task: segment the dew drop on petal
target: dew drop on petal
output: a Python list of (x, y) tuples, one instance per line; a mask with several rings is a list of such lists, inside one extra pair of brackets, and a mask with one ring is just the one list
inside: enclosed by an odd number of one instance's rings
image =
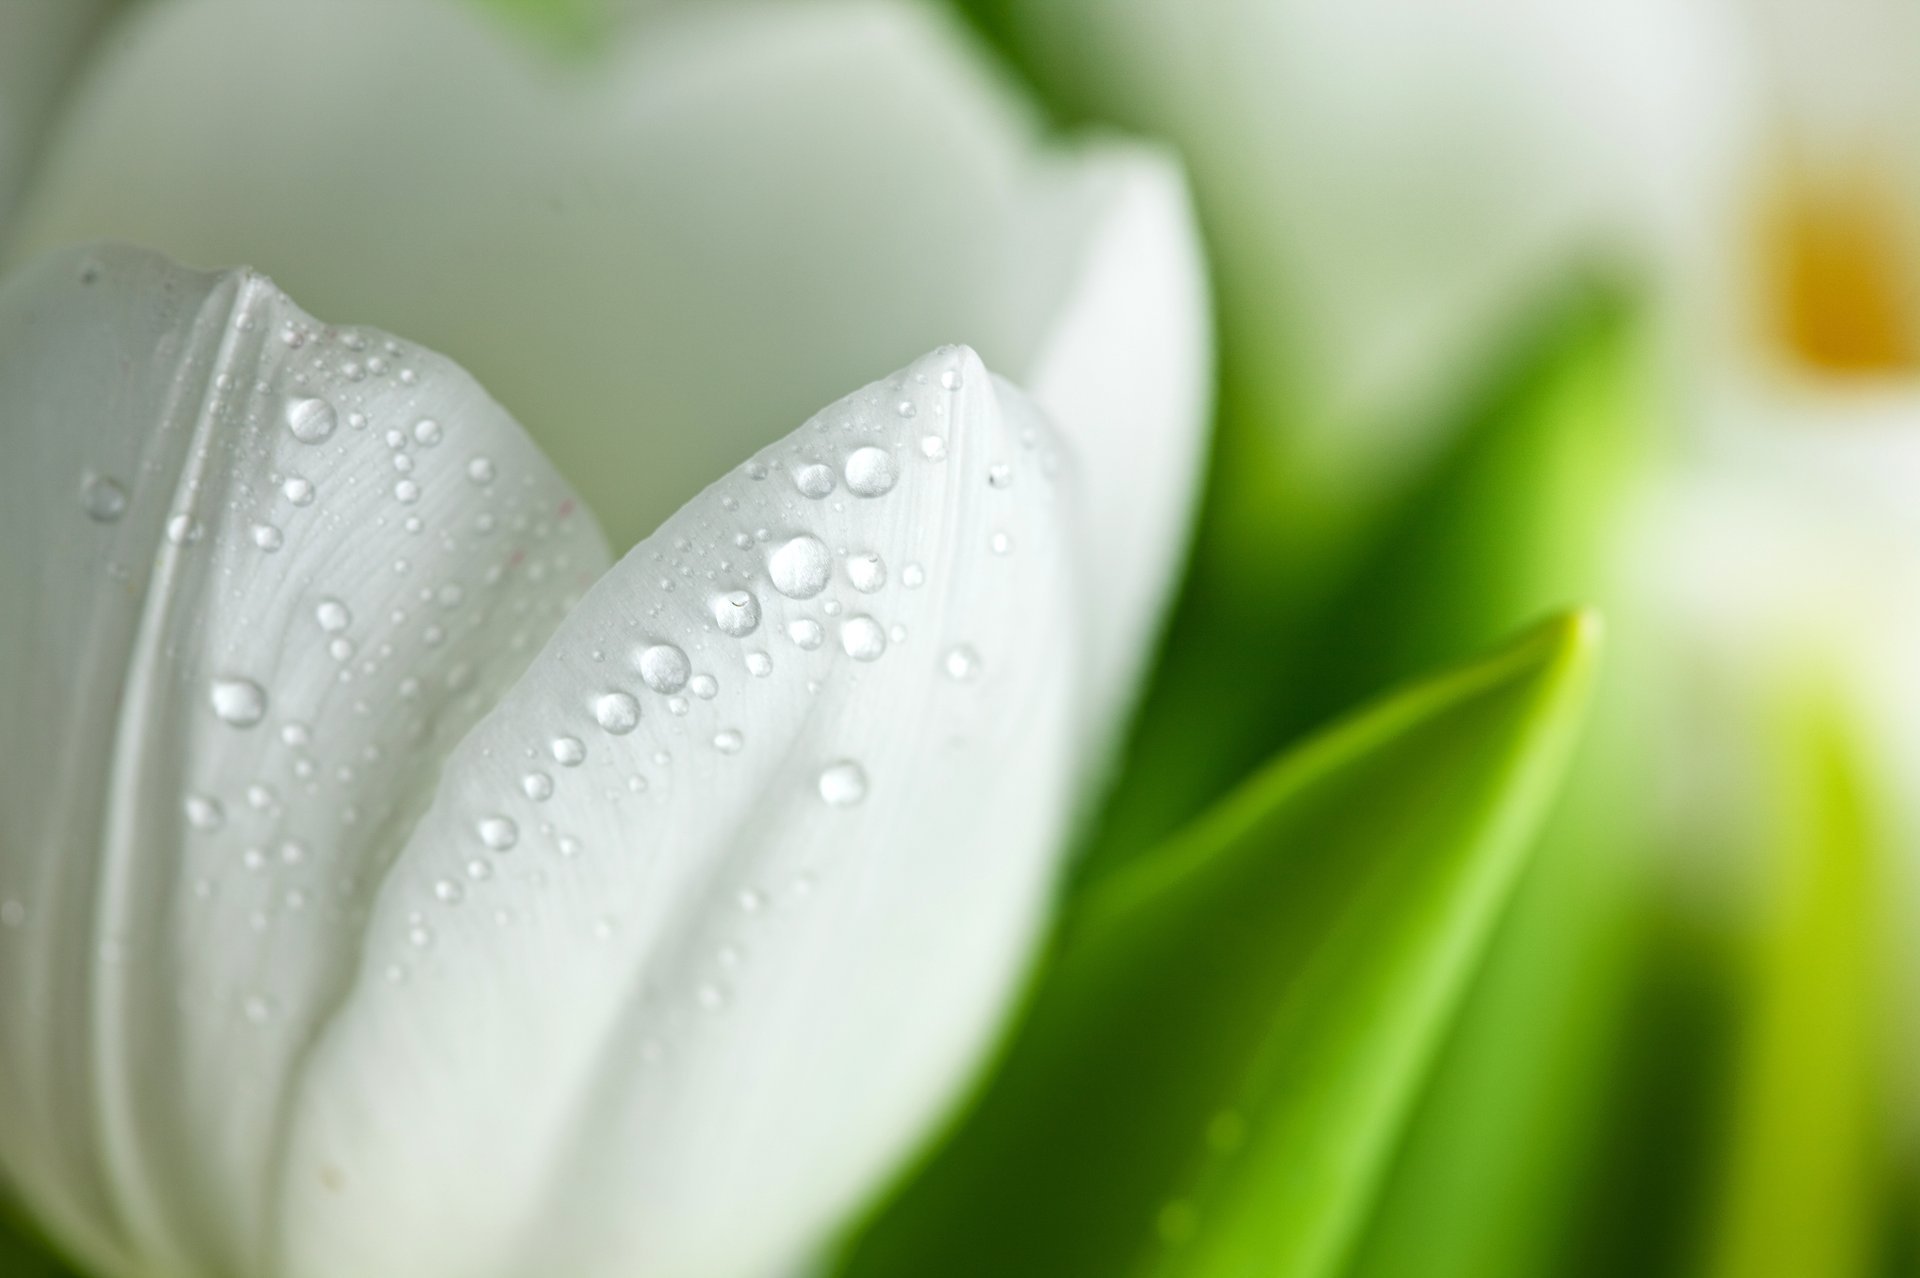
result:
[(81, 490), (81, 506), (89, 518), (100, 523), (114, 523), (125, 514), (128, 502), (126, 490), (119, 482), (107, 477), (90, 473), (83, 480)]
[(788, 638), (797, 646), (804, 650), (815, 650), (824, 642), (824, 631), (818, 622), (809, 618), (801, 618), (788, 623), (787, 630)]
[(740, 637), (750, 634), (758, 627), (761, 615), (759, 602), (753, 594), (744, 590), (734, 590), (715, 595), (710, 602), (710, 609), (720, 630), (729, 636)]
[(878, 554), (871, 552), (863, 552), (848, 557), (846, 568), (848, 579), (855, 588), (863, 593), (871, 593), (884, 587), (887, 577), (885, 565)]
[(215, 677), (210, 688), (210, 703), (215, 713), (222, 721), (237, 727), (249, 727), (258, 723), (265, 715), (267, 704), (267, 693), (258, 683), (243, 677)]
[(690, 663), (686, 653), (676, 645), (669, 643), (658, 643), (647, 646), (638, 653), (635, 662), (645, 686), (656, 692), (664, 694), (676, 692), (686, 685), (690, 674)]
[(613, 735), (624, 735), (631, 732), (637, 727), (640, 717), (640, 708), (635, 698), (628, 693), (616, 691), (604, 694), (596, 699), (593, 709), (594, 716), (602, 729)]
[(586, 756), (585, 746), (579, 738), (569, 735), (562, 735), (552, 739), (549, 746), (550, 752), (555, 761), (565, 767), (575, 767), (583, 762)]
[(757, 651), (748, 654), (745, 660), (746, 667), (753, 676), (763, 678), (769, 676), (772, 672), (773, 666), (771, 658), (767, 653)]
[(348, 629), (352, 622), (351, 612), (343, 602), (333, 597), (326, 597), (318, 601), (315, 610), (316, 620), (322, 630), (330, 634), (339, 634)]
[(893, 458), (887, 450), (871, 446), (857, 448), (847, 457), (844, 468), (844, 475), (848, 489), (857, 496), (871, 498), (883, 495), (892, 489), (897, 479)]
[(948, 677), (956, 681), (969, 681), (977, 675), (980, 665), (978, 654), (969, 644), (959, 644), (948, 650), (943, 660), (943, 666)]
[(884, 654), (887, 644), (886, 635), (879, 623), (869, 616), (857, 614), (841, 624), (841, 644), (848, 656), (860, 661), (874, 661)]
[(496, 475), (496, 470), (493, 462), (485, 456), (479, 456), (472, 459), (467, 466), (468, 477), (475, 484), (484, 486), (492, 483)]
[(738, 730), (730, 729), (724, 729), (715, 734), (713, 741), (714, 747), (723, 754), (735, 754), (744, 746), (744, 737)]
[(332, 404), (323, 398), (313, 397), (295, 397), (287, 401), (284, 412), (286, 424), (295, 438), (303, 444), (315, 444), (323, 442), (333, 434), (338, 424), (337, 414)]
[(421, 447), (431, 447), (437, 444), (444, 435), (439, 421), (431, 418), (422, 418), (415, 423), (412, 432), (415, 440)]
[(217, 799), (198, 793), (187, 795), (183, 802), (183, 811), (188, 822), (194, 829), (205, 830), (216, 829), (223, 824), (225, 816), (224, 809)]
[(550, 775), (539, 771), (531, 771), (522, 776), (521, 785), (523, 793), (531, 800), (538, 802), (550, 798), (555, 788)]
[(816, 537), (802, 534), (786, 541), (770, 555), (768, 563), (770, 577), (776, 589), (790, 598), (807, 599), (819, 594), (830, 580), (832, 560), (826, 545)]
[(867, 793), (868, 780), (863, 768), (853, 760), (839, 760), (823, 768), (817, 779), (817, 787), (820, 798), (830, 806), (845, 807), (859, 803)]
[(481, 819), (476, 826), (480, 841), (487, 847), (496, 851), (504, 851), (510, 849), (517, 843), (519, 835), (518, 826), (512, 819), (502, 815), (495, 815)]
[(828, 496), (835, 488), (835, 480), (830, 467), (815, 463), (800, 467), (794, 473), (795, 487), (807, 498), (817, 500)]

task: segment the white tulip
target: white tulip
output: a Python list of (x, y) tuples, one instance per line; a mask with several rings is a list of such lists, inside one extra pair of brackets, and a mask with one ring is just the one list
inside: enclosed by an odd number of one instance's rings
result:
[[(0, 1165), (9, 1191), (79, 1259), (104, 1276), (767, 1275), (802, 1261), (908, 1155), (978, 1060), (1037, 932), (1075, 813), (1098, 782), (1177, 564), (1207, 417), (1208, 343), (1200, 265), (1178, 175), (1157, 154), (1111, 141), (1052, 151), (926, 12), (877, 5), (725, 6), (648, 18), (599, 64), (551, 66), (460, 10), (425, 1), (327, 6), (191, 1), (137, 10), (70, 102), (11, 237), (16, 266), (0, 293), (0, 709), (16, 751), (0, 778)], [(49, 246), (106, 233), (215, 265), (252, 258), (329, 316), (365, 316), (404, 336), (315, 320), (253, 271), (195, 272), (134, 248)], [(900, 363), (907, 366), (777, 437), (811, 405)], [(1033, 401), (963, 347), (912, 351), (973, 334)]]

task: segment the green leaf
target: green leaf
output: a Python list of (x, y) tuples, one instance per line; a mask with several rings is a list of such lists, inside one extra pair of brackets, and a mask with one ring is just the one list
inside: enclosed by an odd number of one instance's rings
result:
[(1599, 627), (1589, 615), (1554, 620), (1488, 658), (1396, 693), (1271, 765), (1179, 839), (1094, 884), (1070, 905), (1022, 1022), (966, 1119), (846, 1249), (845, 1275), (1252, 1275), (1293, 1278), (1334, 1273), (1351, 1249), (1428, 1065), (1519, 870), (1583, 715)]

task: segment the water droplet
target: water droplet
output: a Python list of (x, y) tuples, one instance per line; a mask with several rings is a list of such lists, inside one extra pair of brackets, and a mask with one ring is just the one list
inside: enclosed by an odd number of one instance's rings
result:
[(468, 477), (473, 483), (484, 486), (492, 483), (496, 475), (494, 463), (484, 455), (471, 459), (467, 467)]
[(396, 499), (403, 504), (412, 504), (418, 501), (421, 494), (420, 484), (411, 479), (403, 479), (396, 482), (393, 489), (393, 494)]
[(960, 644), (950, 649), (944, 657), (943, 664), (946, 674), (955, 681), (969, 681), (977, 675), (980, 667), (980, 661), (977, 653), (970, 645)]
[(771, 674), (773, 666), (770, 656), (766, 653), (757, 651), (747, 654), (745, 661), (746, 667), (753, 676), (764, 678)]
[(818, 622), (809, 618), (801, 618), (790, 622), (787, 627), (788, 637), (794, 644), (804, 650), (815, 650), (824, 642), (824, 631)]
[(212, 830), (222, 825), (225, 817), (224, 808), (217, 799), (201, 794), (188, 794), (183, 801), (183, 810), (189, 825), (200, 830)]
[(885, 566), (879, 555), (872, 552), (862, 552), (849, 557), (846, 567), (848, 579), (857, 591), (871, 593), (884, 587), (887, 577)]
[(718, 694), (718, 682), (711, 674), (696, 674), (689, 680), (688, 689), (692, 694), (704, 700), (710, 700)]
[(252, 541), (258, 549), (271, 553), (281, 548), (284, 543), (284, 535), (278, 527), (264, 523), (255, 523), (250, 530)]
[(804, 534), (790, 538), (769, 556), (769, 574), (776, 589), (791, 599), (808, 599), (818, 594), (827, 586), (831, 573), (832, 559), (826, 545), (816, 537)]
[(295, 438), (304, 444), (317, 444), (329, 438), (337, 428), (337, 415), (333, 405), (324, 399), (316, 397), (296, 397), (289, 400), (285, 407), (285, 421)]
[(579, 738), (569, 735), (554, 737), (550, 743), (550, 753), (557, 763), (565, 767), (575, 767), (584, 761), (586, 754), (584, 745)]
[(920, 448), (923, 455), (927, 460), (935, 462), (943, 461), (947, 455), (947, 445), (945, 440), (937, 435), (929, 434), (922, 437), (920, 444)]
[(105, 476), (89, 473), (83, 479), (81, 490), (81, 505), (88, 517), (99, 523), (114, 523), (124, 515), (128, 502), (127, 492), (119, 482)]
[(210, 687), (210, 703), (217, 716), (226, 723), (239, 727), (249, 727), (258, 723), (265, 715), (267, 703), (266, 691), (257, 683), (246, 677), (215, 677)]
[(901, 576), (902, 585), (909, 589), (917, 589), (925, 583), (925, 573), (923, 567), (917, 562), (907, 564), (903, 569)]
[(422, 418), (415, 423), (412, 433), (416, 442), (423, 447), (433, 447), (443, 438), (442, 426), (436, 420), (429, 418)]
[(290, 477), (282, 483), (282, 493), (286, 500), (293, 505), (303, 507), (311, 504), (315, 496), (314, 485), (307, 479), (300, 477)]
[(744, 744), (744, 737), (738, 730), (730, 729), (723, 729), (717, 733), (713, 739), (714, 747), (723, 754), (733, 754), (739, 752)]
[(887, 644), (886, 636), (881, 626), (871, 616), (857, 615), (846, 620), (841, 626), (841, 644), (848, 656), (860, 661), (872, 661), (884, 654)]
[(822, 464), (815, 463), (802, 466), (794, 472), (794, 480), (797, 488), (806, 498), (818, 500), (828, 496), (835, 488), (835, 479), (830, 468)]
[(1010, 535), (1004, 532), (995, 532), (990, 539), (990, 548), (994, 554), (1003, 556), (1011, 553), (1013, 546), (1013, 541)]
[(634, 661), (646, 686), (656, 692), (664, 694), (675, 692), (685, 686), (690, 674), (690, 662), (685, 652), (672, 643), (657, 643), (642, 649)]
[(552, 778), (548, 774), (537, 771), (531, 771), (522, 776), (521, 785), (523, 793), (531, 800), (538, 802), (550, 798), (554, 789)]
[(262, 1025), (271, 1018), (273, 1006), (271, 999), (261, 995), (249, 995), (243, 1001), (242, 1008), (244, 1017), (253, 1025)]
[(949, 391), (957, 391), (963, 386), (964, 382), (961, 372), (955, 368), (949, 368), (941, 373), (940, 381), (943, 388)]
[(171, 545), (185, 545), (200, 539), (202, 532), (197, 522), (187, 513), (176, 513), (167, 520), (164, 530), (165, 537)]
[(487, 847), (496, 851), (506, 851), (516, 845), (519, 835), (518, 825), (511, 819), (502, 815), (495, 815), (481, 819), (476, 826), (480, 841)]
[(742, 637), (753, 632), (759, 624), (761, 613), (757, 598), (746, 590), (734, 590), (713, 596), (710, 602), (710, 609), (720, 630), (731, 637)]
[(910, 419), (917, 415), (917, 407), (911, 399), (903, 399), (896, 404), (896, 414), (903, 419)]
[(855, 449), (846, 460), (844, 474), (848, 489), (858, 496), (870, 498), (883, 495), (892, 489), (897, 479), (893, 458), (889, 452), (881, 448), (869, 446)]
[(628, 693), (616, 691), (604, 694), (595, 701), (593, 712), (596, 720), (603, 729), (613, 735), (624, 735), (631, 732), (637, 727), (640, 717), (640, 707), (635, 698)]
[(862, 802), (867, 792), (868, 782), (864, 769), (856, 762), (851, 760), (839, 760), (823, 768), (817, 779), (818, 794), (829, 806), (846, 807)]
[(1012, 484), (1013, 476), (1011, 467), (1004, 463), (996, 463), (989, 466), (987, 474), (988, 482), (991, 487), (998, 489), (1006, 489)]
[(315, 610), (316, 620), (322, 630), (330, 634), (338, 634), (348, 629), (352, 622), (351, 612), (343, 602), (333, 597), (326, 597), (318, 601)]

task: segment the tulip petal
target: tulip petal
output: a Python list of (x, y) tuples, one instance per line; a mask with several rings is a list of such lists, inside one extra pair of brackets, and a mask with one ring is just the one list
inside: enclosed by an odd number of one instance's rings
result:
[(31, 1210), (94, 1270), (111, 1275), (268, 1273), (281, 1135), (296, 1063), (358, 966), (360, 929), (383, 870), (423, 811), (441, 759), (530, 661), (571, 600), (609, 561), (599, 532), (511, 419), (449, 361), (367, 330), (321, 325), (254, 273), (195, 274), (138, 250), (103, 248), (50, 254), (0, 289), (0, 415), (8, 458), (0, 479), (0, 718), (13, 729), (7, 768), (0, 770), (0, 1168)]
[[(1209, 417), (1210, 342), (1198, 239), (1173, 165), (1153, 151), (1108, 141), (1057, 150), (1043, 145), (1038, 125), (967, 53), (967, 36), (932, 6), (855, 3), (670, 6), (633, 24), (592, 63), (552, 64), (460, 6), (412, 0), (260, 5), (249, 0), (178, 0), (142, 14), (76, 106), (23, 222), (27, 246), (105, 235), (155, 245), (192, 262), (253, 261), (321, 312), (353, 312), (454, 355), (517, 412), (624, 548), (648, 533), (703, 483), (836, 394), (943, 341), (965, 340), (1032, 395), (1080, 452), (1095, 560), (1111, 615), (1097, 666), (1119, 681), (1137, 662), (1177, 565)], [(755, 351), (754, 376), (739, 375), (741, 349)]]
[[(840, 402), (708, 488), (596, 584), (518, 685), (454, 753), (431, 808), (381, 888), (359, 977), (313, 1050), (289, 1148), (285, 1274), (728, 1276), (766, 1273), (804, 1253), (897, 1161), (973, 1063), (1037, 928), (1072, 794), (1081, 634), (1072, 524), (1053, 477), (1055, 444), (1033, 411), (966, 350), (947, 348)], [(942, 460), (921, 454), (925, 433), (945, 443)]]

